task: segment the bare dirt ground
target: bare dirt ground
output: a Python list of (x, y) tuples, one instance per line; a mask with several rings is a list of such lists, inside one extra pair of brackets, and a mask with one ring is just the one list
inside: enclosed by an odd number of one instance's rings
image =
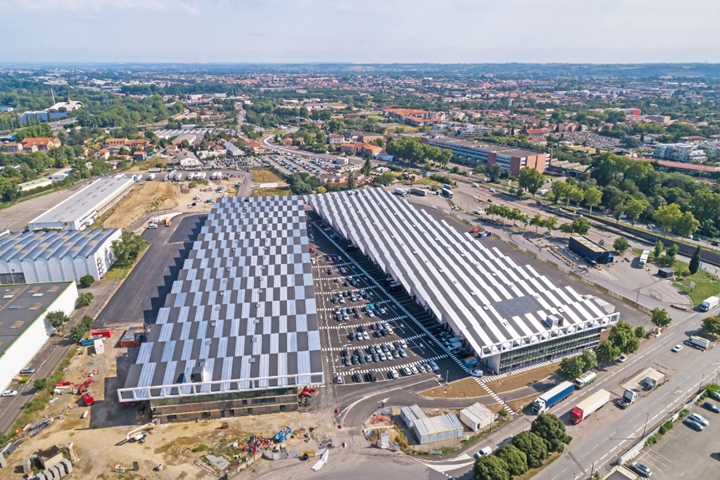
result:
[(496, 393), (500, 393), (512, 391), (526, 386), (530, 386), (534, 383), (544, 379), (553, 374), (559, 368), (559, 363), (549, 365), (531, 370), (489, 382), (486, 385)]
[[(180, 187), (174, 184), (163, 182), (149, 181), (137, 187), (114, 207), (112, 214), (104, 221), (103, 226), (107, 228), (127, 228), (131, 226), (143, 216), (153, 210), (170, 210), (176, 208), (179, 204), (180, 198)], [(192, 195), (186, 194), (191, 199)]]
[(419, 395), (432, 398), (467, 398), (487, 396), (489, 394), (472, 378), (466, 378), (455, 382), (451, 382), (447, 387), (443, 385), (421, 392)]
[[(83, 347), (83, 354), (75, 356), (68, 368), (64, 379), (79, 385), (87, 379), (89, 373), (93, 373), (93, 384), (89, 389), (95, 399), (95, 405), (86, 408), (80, 396), (73, 393), (58, 395), (37, 420), (51, 416), (55, 418), (54, 422), (34, 438), (27, 437), (15, 452), (8, 457), (9, 469), (3, 469), (0, 478), (23, 478), (22, 474), (12, 472), (26, 458), (38, 450), (71, 442), (79, 460), (74, 465), (74, 478), (91, 479), (133, 479), (137, 478), (158, 479), (193, 479), (216, 478), (195, 465), (196, 461), (202, 464), (202, 457), (209, 453), (223, 456), (230, 461), (236, 455), (242, 455), (242, 451), (233, 446), (236, 441), (240, 444), (251, 435), (269, 438), (286, 425), (293, 429), (293, 434), (283, 443), (288, 450), (299, 452), (316, 449), (325, 434), (329, 435), (337, 446), (343, 440), (332, 438), (340, 434), (334, 426), (330, 412), (311, 413), (299, 412), (211, 420), (207, 422), (187, 422), (159, 425), (149, 430), (144, 444), (132, 442), (119, 445), (130, 431), (148, 423), (150, 417), (133, 406), (125, 407), (118, 403), (116, 393), (121, 381), (116, 372), (123, 370), (130, 361), (129, 349), (119, 348), (118, 343), (123, 331), (115, 330), (111, 339), (105, 339), (105, 354), (90, 356)], [(131, 469), (134, 461), (139, 463), (139, 471), (119, 474), (112, 471), (116, 464)], [(156, 473), (152, 468), (161, 463), (165, 466), (163, 470)], [(227, 422), (229, 428), (221, 429), (223, 422)], [(304, 440), (305, 432), (309, 434), (308, 442)]]

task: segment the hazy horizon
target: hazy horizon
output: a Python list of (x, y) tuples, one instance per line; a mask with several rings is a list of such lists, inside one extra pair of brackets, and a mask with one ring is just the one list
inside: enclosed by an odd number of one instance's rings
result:
[(720, 2), (690, 0), (681, 6), (668, 0), (602, 0), (590, 3), (560, 0), (547, 4), (525, 0), (504, 3), (485, 0), (449, 0), (440, 3), (427, 0), (286, 0), (0, 0), (0, 6), (6, 15), (0, 41), (14, 48), (0, 52), (0, 63), (232, 63), (293, 64), (322, 63), (365, 64), (485, 64), (489, 63), (584, 64), (720, 63), (720, 46), (711, 28), (700, 28), (697, 17), (720, 18)]

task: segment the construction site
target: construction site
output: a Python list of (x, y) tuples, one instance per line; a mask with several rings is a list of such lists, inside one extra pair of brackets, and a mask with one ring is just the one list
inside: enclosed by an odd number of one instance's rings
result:
[[(64, 371), (63, 379), (54, 386), (52, 400), (41, 413), (39, 421), (25, 426), (3, 451), (8, 467), (3, 469), (3, 478), (26, 478), (35, 474), (39, 478), (62, 478), (50, 476), (50, 470), (57, 470), (70, 478), (197, 478), (216, 478), (251, 467), (258, 468), (257, 461), (287, 460), (293, 462), (305, 462), (308, 469), (319, 461), (326, 450), (336, 447), (332, 437), (337, 428), (331, 415), (318, 413), (321, 408), (310, 408), (317, 390), (310, 388), (302, 389), (298, 396), (299, 412), (164, 424), (153, 421), (146, 404), (118, 405), (116, 396), (118, 368), (125, 369), (138, 348), (128, 338), (137, 335), (137, 330), (116, 330), (104, 329), (92, 331), (91, 337), (101, 337), (100, 342), (90, 340), (78, 347)], [(45, 451), (57, 451), (54, 461), (43, 457)], [(66, 471), (62, 459), (70, 460), (71, 472)]]

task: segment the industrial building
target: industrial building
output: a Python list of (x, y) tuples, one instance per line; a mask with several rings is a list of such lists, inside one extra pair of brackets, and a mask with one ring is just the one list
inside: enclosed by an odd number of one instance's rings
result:
[(0, 233), (0, 283), (23, 283), (77, 281), (83, 276), (90, 275), (97, 280), (103, 278), (116, 259), (112, 249), (112, 242), (121, 238), (121, 229), (101, 229), (103, 230), (43, 231), (16, 233)]
[(519, 265), (496, 248), (488, 248), (469, 234), (460, 232), (397, 196), (379, 188), (308, 196), (308, 200), (321, 217), (372, 261), (443, 326), (461, 340), (464, 347), (471, 349), (489, 370), (498, 373), (595, 347), (599, 342), (601, 330), (618, 321), (619, 315), (614, 306), (594, 296), (578, 294), (571, 286), (560, 287), (545, 275), (541, 275), (528, 265)]
[(486, 143), (442, 136), (423, 137), (423, 142), (444, 149), (449, 149), (457, 159), (472, 166), (498, 164), (512, 176), (517, 177), (521, 169), (527, 167), (538, 171), (542, 173), (550, 162), (551, 158), (550, 154)]
[(289, 411), (298, 409), (298, 387), (323, 384), (324, 380), (304, 203), (300, 197), (267, 197), (263, 198), (226, 198), (217, 202), (204, 224), (158, 315), (156, 324), (150, 325), (145, 342), (140, 345), (136, 361), (130, 368), (123, 388), (117, 389), (120, 402), (149, 401), (154, 418), (162, 422)]
[(53, 208), (47, 211), (31, 221), (27, 226), (30, 231), (44, 229), (67, 230), (82, 230), (93, 224), (98, 217), (130, 191), (134, 184), (133, 178), (122, 175), (118, 175), (113, 177), (101, 178), (82, 189)]
[(611, 263), (614, 261), (614, 255), (603, 246), (596, 243), (587, 237), (575, 235), (571, 235), (569, 239), (569, 249), (577, 254), (590, 261), (602, 264)]
[(413, 431), (419, 444), (431, 443), (461, 437), (464, 431), (463, 425), (454, 413), (432, 417), (427, 417), (423, 411), (416, 405), (412, 405), (414, 406), (401, 408), (401, 417), (409, 428)]
[(68, 316), (73, 312), (78, 295), (77, 289), (74, 282), (9, 285), (0, 286), (0, 340), (0, 392), (6, 390), (13, 379), (22, 369), (27, 367), (40, 349), (44, 346), (54, 329), (46, 319), (47, 313), (55, 311), (62, 311)]

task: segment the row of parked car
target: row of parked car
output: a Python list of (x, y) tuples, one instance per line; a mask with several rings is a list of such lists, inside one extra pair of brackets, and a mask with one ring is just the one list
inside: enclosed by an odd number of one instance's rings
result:
[[(432, 372), (439, 373), (439, 368), (433, 360), (416, 365), (402, 367), (398, 370), (394, 369), (389, 370), (387, 374), (388, 379), (396, 379), (401, 376), (409, 376)], [(378, 380), (378, 375), (376, 371), (369, 371), (364, 376), (366, 382), (374, 382)], [(358, 372), (354, 372), (351, 378), (356, 383), (361, 383), (363, 380), (363, 376)], [(340, 384), (344, 383), (342, 375), (335, 375), (335, 383)]]

